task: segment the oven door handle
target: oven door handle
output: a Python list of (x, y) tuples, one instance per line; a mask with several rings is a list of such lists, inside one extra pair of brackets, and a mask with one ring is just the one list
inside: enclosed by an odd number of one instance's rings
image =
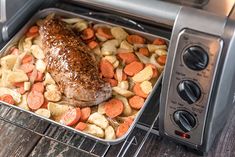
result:
[(1, 0), (0, 3), (0, 22), (2, 23), (6, 21), (6, 0)]
[(143, 26), (133, 20), (132, 20), (128, 18), (112, 14), (107, 13), (93, 12), (87, 12), (89, 13), (84, 13), (81, 15), (89, 16), (93, 18), (104, 20), (108, 22), (110, 22), (120, 25), (120, 23), (124, 26), (138, 30), (144, 32), (148, 32)]

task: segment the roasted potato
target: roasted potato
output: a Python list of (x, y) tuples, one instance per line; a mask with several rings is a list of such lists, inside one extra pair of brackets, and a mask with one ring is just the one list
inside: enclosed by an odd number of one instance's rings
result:
[(132, 78), (134, 82), (140, 82), (147, 81), (151, 79), (153, 75), (153, 71), (151, 66), (148, 66), (146, 67), (138, 73), (133, 76)]
[(51, 114), (49, 110), (47, 109), (41, 108), (36, 111), (34, 112), (37, 114), (46, 118), (50, 118), (51, 116)]
[(96, 112), (92, 114), (91, 114), (88, 119), (88, 122), (91, 123), (92, 123), (104, 129), (108, 127), (109, 124), (107, 120), (104, 115), (101, 114), (97, 112)]
[(104, 136), (104, 131), (99, 127), (93, 124), (87, 124), (87, 128), (86, 126), (85, 130), (83, 130), (84, 132), (98, 137), (103, 138)]
[(116, 138), (115, 132), (112, 126), (108, 126), (105, 130), (105, 139), (108, 140), (112, 140)]

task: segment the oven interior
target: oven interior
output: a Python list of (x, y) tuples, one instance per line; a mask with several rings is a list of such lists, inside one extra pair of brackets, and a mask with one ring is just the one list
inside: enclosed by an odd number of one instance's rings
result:
[[(10, 123), (27, 130), (32, 131), (41, 136), (64, 144), (68, 146), (93, 155), (102, 156), (107, 155), (111, 153), (114, 156), (129, 156), (134, 154), (128, 154), (128, 150), (130, 149), (135, 151), (137, 156), (140, 151), (142, 147), (150, 134), (154, 134), (159, 135), (158, 126), (159, 100), (160, 102), (161, 85), (154, 94), (153, 98), (145, 109), (136, 126), (130, 135), (122, 142), (116, 145), (112, 146), (106, 143), (100, 143), (98, 142), (79, 135), (76, 135), (72, 132), (60, 127), (56, 126), (36, 117), (32, 116), (27, 113), (21, 112), (8, 106), (0, 105), (0, 120)], [(43, 1), (31, 1), (23, 0), (16, 2), (20, 5), (16, 7), (12, 4), (6, 5), (7, 17), (5, 22), (0, 23), (0, 27), (2, 27), (1, 40), (0, 44), (1, 49), (21, 27), (30, 19), (31, 15), (35, 13), (39, 10), (47, 8), (57, 8), (77, 13), (86, 15), (90, 12), (93, 18), (100, 19), (109, 22), (115, 23), (124, 26), (153, 34), (156, 34), (169, 39), (171, 35), (171, 27), (164, 27), (160, 25), (156, 28), (155, 25), (141, 21), (136, 20), (136, 19), (131, 22), (122, 18), (116, 18), (119, 16), (102, 16), (102, 14), (95, 14), (101, 12), (98, 10), (84, 6), (74, 4), (70, 4), (66, 2), (60, 1), (47, 1), (47, 3), (43, 3)], [(119, 148), (119, 151), (112, 152), (112, 147)], [(111, 14), (108, 12), (103, 12), (101, 13)]]

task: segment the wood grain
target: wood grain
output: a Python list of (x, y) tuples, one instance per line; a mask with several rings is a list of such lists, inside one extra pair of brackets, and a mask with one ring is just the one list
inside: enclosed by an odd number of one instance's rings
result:
[[(85, 153), (69, 147), (65, 145), (39, 136), (29, 131), (25, 130), (0, 120), (0, 157), (13, 157), (18, 156), (22, 157), (26, 156), (35, 157), (51, 157), (55, 156), (68, 157), (66, 156), (72, 157), (83, 156), (81, 157), (95, 156), (91, 154), (98, 154), (106, 149), (106, 145), (96, 144), (93, 150), (91, 152), (93, 153)], [(165, 139), (151, 133), (146, 142), (143, 146), (138, 156), (141, 157), (149, 156), (172, 157), (198, 157), (198, 155), (190, 151), (185, 147), (181, 145), (175, 143), (169, 140)], [(219, 157), (223, 156), (230, 157), (235, 157), (235, 109), (233, 109), (232, 113), (225, 127), (220, 136), (218, 136), (210, 152), (205, 156), (212, 157)], [(136, 128), (128, 139), (129, 142), (133, 138), (134, 140), (128, 149), (125, 154), (126, 157), (130, 157), (134, 155), (146, 132), (140, 129)], [(94, 141), (87, 141), (81, 145), (83, 138), (74, 136), (76, 137), (73, 138), (74, 146), (79, 147), (88, 151), (89, 152), (92, 148), (94, 144)], [(66, 140), (70, 138), (71, 132), (65, 131), (61, 128), (57, 128), (55, 133), (52, 133), (52, 136), (56, 136), (62, 140), (66, 142)], [(112, 157), (117, 156), (124, 143), (122, 143), (109, 147), (106, 157)], [(47, 131), (50, 132), (54, 129), (51, 125)], [(125, 150), (129, 143), (127, 142), (124, 146), (122, 150)], [(48, 125), (44, 125), (43, 128), (46, 129)]]

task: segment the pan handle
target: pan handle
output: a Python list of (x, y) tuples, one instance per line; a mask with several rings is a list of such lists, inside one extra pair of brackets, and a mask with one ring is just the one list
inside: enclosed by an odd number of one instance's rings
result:
[(6, 21), (6, 0), (1, 0), (0, 3), (0, 22), (2, 23)]
[(83, 13), (83, 15), (102, 20), (106, 20), (105, 21), (120, 25), (135, 29), (143, 32), (147, 32), (147, 31), (143, 26), (136, 22), (132, 20), (125, 17), (120, 16), (112, 14), (107, 13), (93, 12), (89, 12), (87, 13)]

